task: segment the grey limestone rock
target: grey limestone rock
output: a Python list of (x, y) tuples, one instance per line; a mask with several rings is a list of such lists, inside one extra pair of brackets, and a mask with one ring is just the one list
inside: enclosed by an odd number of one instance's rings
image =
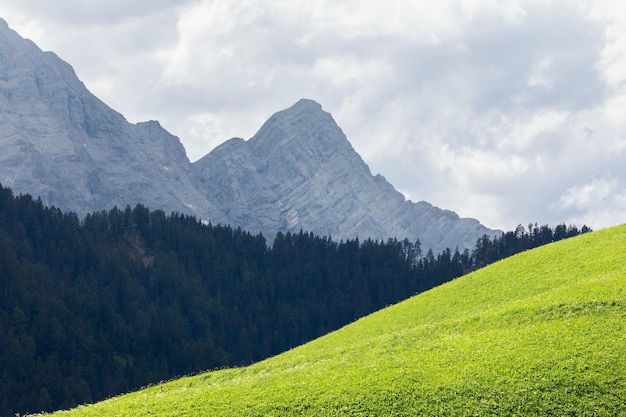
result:
[(150, 208), (191, 214), (203, 220), (241, 227), (253, 233), (262, 232), (270, 238), (278, 231), (309, 231), (338, 240), (352, 238), (420, 240), (424, 249), (431, 248), (437, 253), (447, 247), (473, 248), (478, 237), (497, 234), (473, 219), (461, 219), (453, 212), (439, 209), (425, 202), (411, 203), (380, 175), (374, 176), (330, 115), (316, 102), (304, 99), (272, 116), (250, 140), (230, 139), (195, 163), (190, 163), (181, 142), (154, 121), (132, 124), (89, 92), (68, 64), (51, 52), (43, 52), (33, 43), (20, 37), (0, 18), (0, 183), (18, 193), (28, 193), (48, 204), (83, 215), (91, 212), (140, 203)]
[(201, 192), (200, 179), (190, 162), (180, 141), (154, 121), (135, 124), (130, 123), (88, 91), (69, 65), (50, 52), (43, 52), (34, 44), (8, 28), (7, 23), (0, 19), (0, 183), (13, 189), (14, 193), (28, 193), (41, 198), (45, 204), (76, 212), (81, 215), (117, 206), (121, 208), (141, 203), (153, 209), (184, 212), (217, 222), (227, 223), (227, 218)]
[(216, 204), (230, 217), (232, 222), (252, 231), (308, 231), (338, 239), (358, 238), (386, 239), (390, 238), (420, 240), (424, 249), (432, 248), (435, 254), (447, 248), (473, 248), (477, 239), (485, 234), (492, 236), (499, 232), (484, 227), (475, 219), (462, 219), (453, 212), (437, 208), (426, 202), (411, 203), (380, 175), (374, 176), (330, 115), (317, 102), (302, 99), (288, 109), (274, 114), (250, 140), (231, 139), (194, 164), (200, 174), (207, 182), (206, 190)]

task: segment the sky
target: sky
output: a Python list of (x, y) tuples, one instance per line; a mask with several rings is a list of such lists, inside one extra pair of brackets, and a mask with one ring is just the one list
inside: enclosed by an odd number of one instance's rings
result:
[(89, 90), (132, 122), (157, 120), (183, 143), (192, 162), (231, 137), (250, 138), (271, 115), (305, 97), (319, 102), (333, 117), (374, 174), (381, 174), (411, 201), (424, 200), (465, 217), (472, 217), (489, 227), (512, 231), (518, 224), (585, 224), (595, 229), (626, 223), (626, 4), (619, 1), (393, 0), (317, 0), (304, 2), (285, 0), (68, 0), (2, 0), (0, 14), (13, 30), (70, 63)]

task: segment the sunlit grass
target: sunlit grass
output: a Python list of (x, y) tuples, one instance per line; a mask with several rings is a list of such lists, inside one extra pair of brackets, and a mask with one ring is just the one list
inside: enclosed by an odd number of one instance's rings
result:
[(322, 338), (250, 367), (215, 371), (170, 382), (93, 405), (55, 414), (59, 416), (349, 416), (455, 416), (524, 415), (613, 416), (626, 414), (626, 227), (619, 227), (581, 236), (517, 255), (371, 315)]

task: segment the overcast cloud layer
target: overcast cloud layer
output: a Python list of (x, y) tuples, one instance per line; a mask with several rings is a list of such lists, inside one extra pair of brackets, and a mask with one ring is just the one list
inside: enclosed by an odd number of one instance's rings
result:
[(382, 174), (411, 201), (425, 200), (496, 228), (510, 230), (522, 222), (586, 224), (596, 229), (626, 222), (626, 7), (617, 1), (469, 1), (359, 0), (299, 2), (278, 0), (155, 0), (150, 2), (127, 0), (2, 0), (0, 15), (19, 33), (69, 62), (90, 90), (132, 122), (155, 119), (180, 138), (193, 161), (232, 136), (250, 138), (270, 115), (304, 97), (316, 100), (333, 116), (374, 173)]

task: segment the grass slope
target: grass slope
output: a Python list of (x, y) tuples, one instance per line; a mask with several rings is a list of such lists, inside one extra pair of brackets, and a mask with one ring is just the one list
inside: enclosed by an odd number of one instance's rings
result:
[(584, 235), (517, 255), (364, 318), (340, 330), (278, 356), (245, 368), (215, 371), (162, 384), (93, 405), (55, 414), (59, 416), (345, 416), (411, 416), (415, 415), (476, 416), (502, 415), (547, 416), (618, 416), (626, 413), (626, 225)]

